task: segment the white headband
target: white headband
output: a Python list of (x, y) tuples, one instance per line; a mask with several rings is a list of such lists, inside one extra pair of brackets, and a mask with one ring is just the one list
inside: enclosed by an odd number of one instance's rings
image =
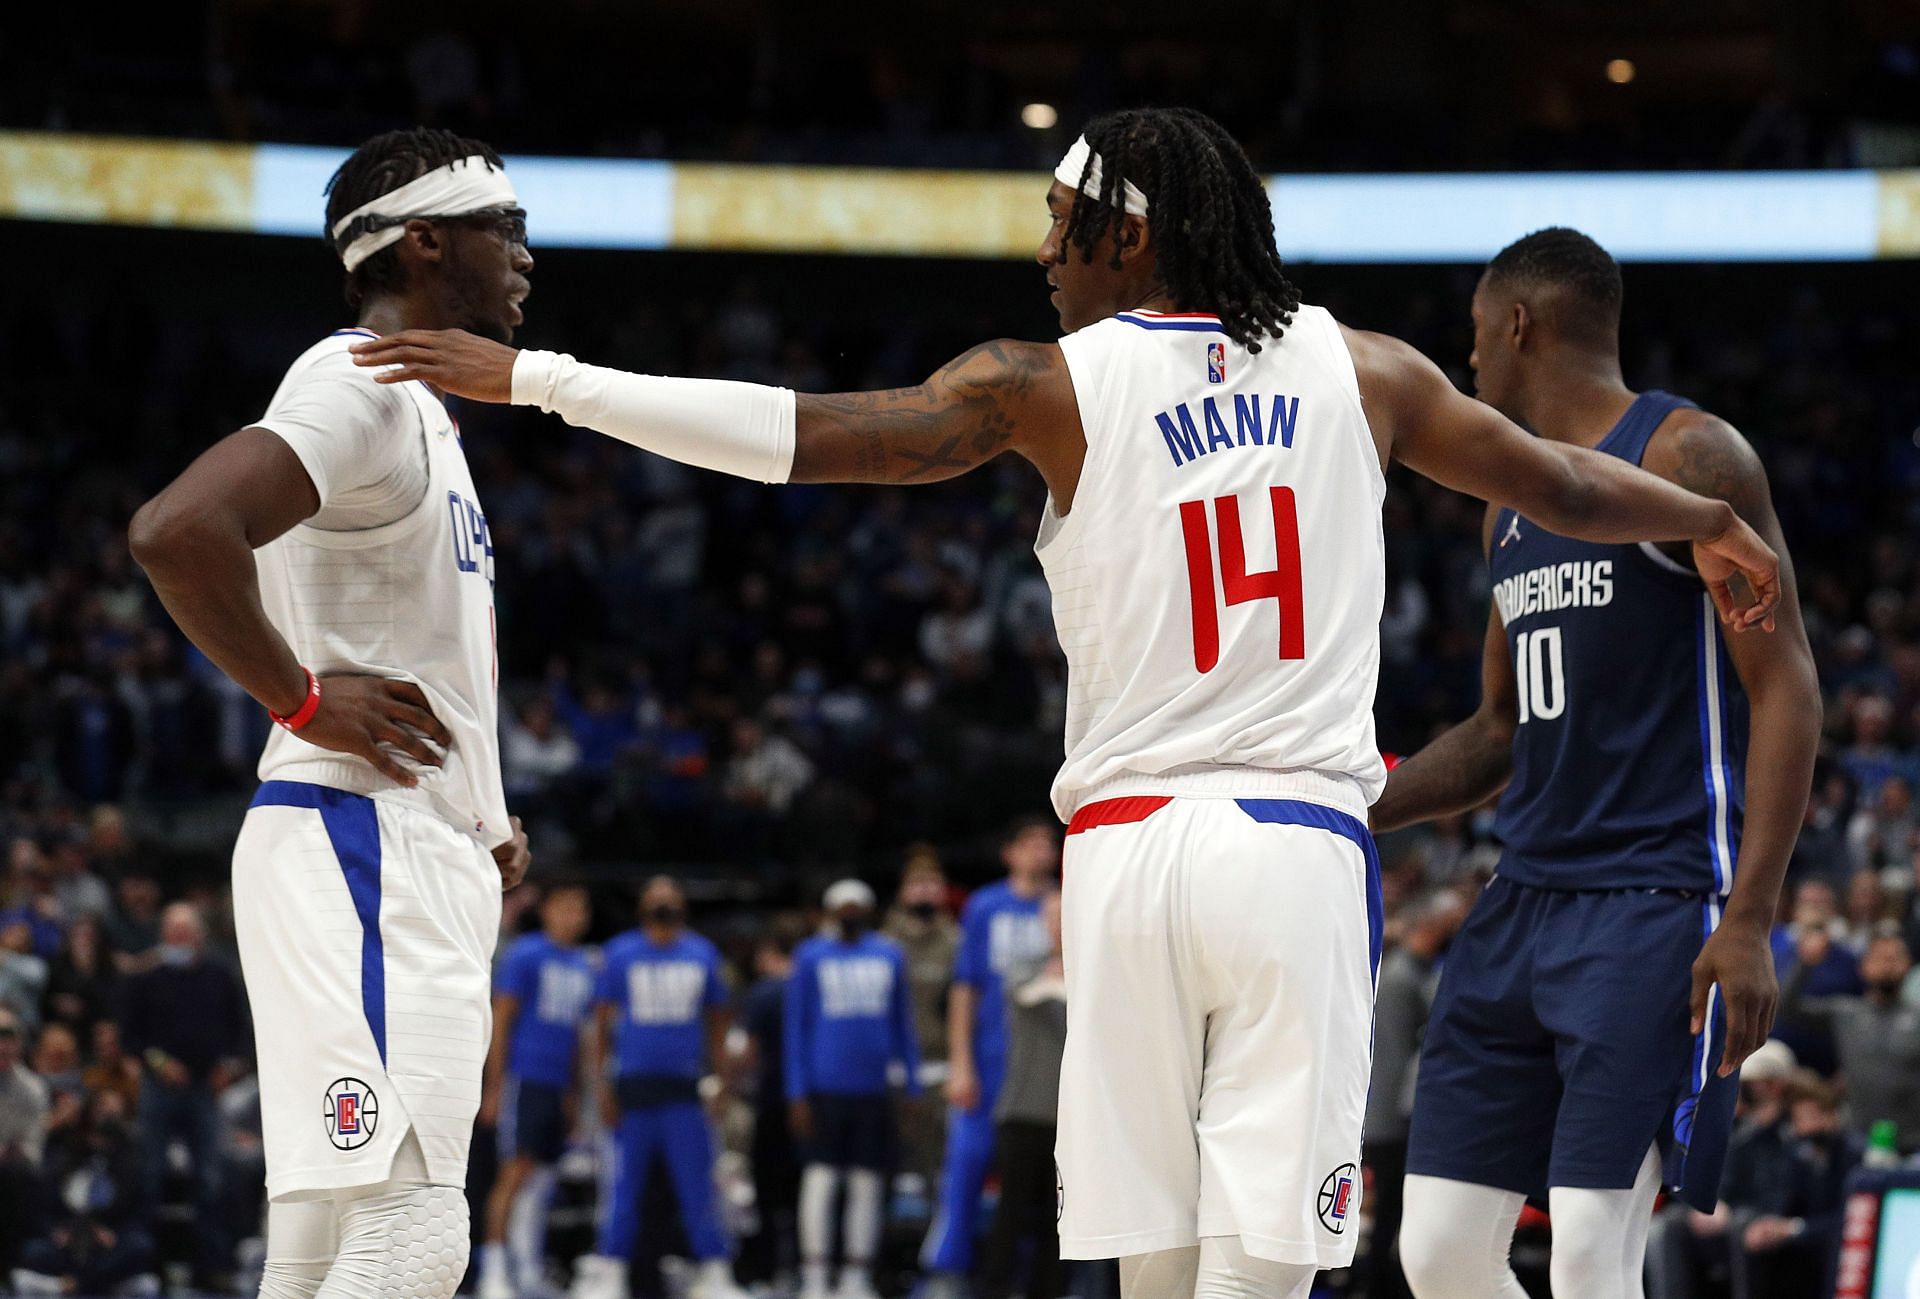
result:
[[(1100, 199), (1103, 179), (1103, 163), (1100, 155), (1092, 151), (1085, 137), (1081, 135), (1074, 143), (1054, 171), (1055, 179), (1070, 189), (1076, 189), (1090, 197)], [(1145, 217), (1148, 213), (1148, 200), (1142, 191), (1129, 181), (1122, 180), (1123, 207), (1126, 214)], [(1087, 177), (1084, 187), (1080, 184), (1083, 171)], [(1091, 170), (1087, 168), (1091, 158)]]
[[(351, 211), (334, 224), (331, 234), (347, 271), (353, 271), (370, 256), (403, 238), (405, 221), (418, 217), (453, 217), (492, 208), (518, 206), (517, 197), (505, 173), (477, 154), (439, 167)], [(342, 248), (338, 243), (358, 221), (365, 229)]]

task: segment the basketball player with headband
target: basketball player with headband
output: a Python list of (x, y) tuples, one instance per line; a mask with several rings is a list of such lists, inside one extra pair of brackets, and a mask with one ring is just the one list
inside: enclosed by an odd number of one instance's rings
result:
[(470, 1233), (464, 1183), (490, 1028), (490, 971), (504, 888), (519, 882), (529, 861), (525, 835), (506, 808), (498, 751), (492, 543), (454, 422), (435, 387), (417, 382), (386, 386), (352, 363), (349, 345), (410, 329), (464, 329), (504, 344), (518, 323), (531, 269), (523, 213), (496, 153), (444, 131), (414, 130), (375, 137), (345, 161), (330, 183), (326, 233), (342, 263), (357, 323), (323, 338), (294, 361), (262, 417), (208, 449), (134, 517), (130, 545), (180, 629), (273, 718), (255, 793), (233, 852), (235, 922), (257, 1040), (270, 1213), (262, 1299), (370, 1299), (398, 1294), (447, 1299), (466, 1272)]

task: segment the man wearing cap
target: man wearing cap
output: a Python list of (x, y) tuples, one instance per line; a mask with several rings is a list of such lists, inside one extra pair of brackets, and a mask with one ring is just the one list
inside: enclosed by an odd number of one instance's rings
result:
[(517, 883), (528, 863), (524, 836), (506, 809), (498, 751), (492, 543), (454, 421), (437, 389), (421, 382), (382, 386), (350, 360), (349, 345), (413, 327), (461, 327), (503, 342), (512, 336), (532, 268), (522, 211), (495, 151), (442, 130), (382, 134), (351, 155), (329, 183), (325, 235), (342, 264), (355, 323), (317, 342), (294, 361), (262, 417), (208, 449), (132, 519), (130, 546), (180, 630), (276, 721), (232, 858), (235, 923), (257, 1040), (269, 1211), (262, 1299), (394, 1296), (447, 1299), (464, 1274), (468, 1255), (467, 1161), (491, 1024), (490, 973), (504, 886)]
[(918, 1053), (905, 957), (897, 942), (874, 932), (875, 893), (863, 882), (846, 878), (828, 889), (823, 900), (829, 928), (797, 949), (785, 997), (785, 1080), (794, 1133), (805, 1149), (799, 1220), (804, 1299), (826, 1299), (832, 1238), (832, 1207), (843, 1173), (846, 1181), (843, 1263), (837, 1299), (873, 1299), (872, 1266), (881, 1231), (884, 1179), (893, 1159), (896, 1132), (888, 1091), (897, 1067), (910, 1094), (917, 1095)]

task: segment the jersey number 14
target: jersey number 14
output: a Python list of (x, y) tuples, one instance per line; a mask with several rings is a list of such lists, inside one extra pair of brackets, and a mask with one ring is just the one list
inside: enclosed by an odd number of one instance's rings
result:
[[(1212, 502), (1219, 543), (1218, 572), (1226, 606), (1268, 599), (1278, 602), (1278, 657), (1282, 660), (1304, 659), (1302, 572), (1296, 503), (1293, 488), (1273, 487), (1269, 491), (1277, 557), (1275, 569), (1248, 573), (1238, 497), (1222, 496)], [(1204, 674), (1218, 664), (1220, 644), (1220, 604), (1215, 585), (1216, 566), (1208, 526), (1206, 501), (1194, 500), (1179, 505), (1190, 585), (1195, 669)]]

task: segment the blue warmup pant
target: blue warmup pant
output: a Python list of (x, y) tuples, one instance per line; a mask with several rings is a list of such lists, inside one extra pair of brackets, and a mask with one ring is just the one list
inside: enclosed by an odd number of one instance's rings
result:
[(930, 1271), (965, 1273), (971, 1271), (979, 1222), (979, 1206), (986, 1179), (993, 1164), (995, 1140), (994, 1096), (984, 1090), (980, 1102), (972, 1111), (950, 1108), (945, 1154), (938, 1205), (921, 1253), (921, 1266)]
[(665, 1162), (692, 1251), (699, 1261), (729, 1257), (730, 1245), (719, 1219), (713, 1183), (714, 1149), (706, 1113), (698, 1102), (676, 1102), (623, 1110), (613, 1137), (609, 1174), (602, 1188), (602, 1207), (596, 1246), (597, 1254), (625, 1259), (632, 1254), (640, 1224), (640, 1205), (650, 1167), (657, 1153)]

